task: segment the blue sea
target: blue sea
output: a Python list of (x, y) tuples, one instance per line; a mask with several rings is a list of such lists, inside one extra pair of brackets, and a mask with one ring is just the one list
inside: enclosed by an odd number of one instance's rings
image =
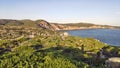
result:
[(118, 29), (86, 29), (82, 30), (71, 30), (67, 31), (70, 35), (74, 36), (87, 37), (94, 38), (99, 40), (104, 43), (106, 43), (110, 45), (120, 46), (120, 30)]

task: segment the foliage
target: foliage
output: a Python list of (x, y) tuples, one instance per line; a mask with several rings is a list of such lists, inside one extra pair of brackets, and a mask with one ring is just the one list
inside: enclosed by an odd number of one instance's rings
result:
[[(0, 44), (0, 68), (105, 68), (105, 60), (107, 59), (98, 58), (97, 55), (98, 54), (102, 48), (104, 50), (104, 54), (110, 56), (120, 56), (120, 48), (118, 47), (113, 46), (109, 46), (103, 43), (102, 43), (98, 40), (91, 38), (83, 38), (75, 36), (69, 36), (65, 37), (60, 35), (60, 32), (58, 32), (42, 29), (33, 28), (17, 27), (7, 27), (5, 26), (3, 31), (0, 36), (1, 37)], [(34, 35), (34, 37), (28, 37), (32, 35)], [(2, 26), (1, 29), (3, 29)], [(10, 34), (8, 33), (9, 31), (10, 33)], [(30, 22), (29, 20), (28, 22)]]

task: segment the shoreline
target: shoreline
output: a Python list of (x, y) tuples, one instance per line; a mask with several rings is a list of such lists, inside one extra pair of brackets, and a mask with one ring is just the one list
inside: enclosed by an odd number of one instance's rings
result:
[(88, 28), (80, 29), (82, 28), (76, 29), (60, 29), (55, 31), (64, 31), (77, 30), (82, 30), (95, 29), (115, 29), (120, 30), (120, 29), (116, 28), (112, 27), (114, 28)]
[[(100, 30), (98, 29), (104, 29), (102, 30), (106, 29), (110, 30), (108, 29), (113, 30), (119, 30), (117, 29), (113, 28), (115, 29), (111, 28), (113, 29), (109, 28), (92, 28), (90, 29), (82, 29), (70, 30), (57, 30), (61, 32), (66, 32), (70, 35), (69, 31), (73, 31), (82, 30), (89, 30), (94, 29), (92, 30), (96, 29)], [(105, 44), (112, 46), (116, 46), (120, 47), (120, 45), (117, 45), (110, 43), (103, 42), (102, 40), (92, 37), (93, 38)], [(90, 37), (84, 37), (80, 36), (80, 37), (85, 38), (92, 38)], [(76, 35), (72, 35), (70, 36), (74, 36)]]

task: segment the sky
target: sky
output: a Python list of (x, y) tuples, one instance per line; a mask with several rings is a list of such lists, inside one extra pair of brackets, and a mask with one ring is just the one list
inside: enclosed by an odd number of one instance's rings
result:
[(20, 20), (25, 19), (29, 19), (34, 20), (43, 19), (49, 22), (58, 23), (77, 23), (81, 22), (97, 24), (107, 25), (111, 25), (120, 26), (120, 0), (0, 0), (0, 19), (16, 19)]

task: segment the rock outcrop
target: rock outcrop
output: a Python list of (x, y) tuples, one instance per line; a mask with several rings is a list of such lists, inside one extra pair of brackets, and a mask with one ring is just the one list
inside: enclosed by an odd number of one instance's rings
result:
[(55, 30), (52, 25), (48, 22), (44, 20), (39, 20), (35, 21), (39, 26), (46, 29)]
[(107, 60), (106, 61), (107, 68), (120, 68), (120, 57), (113, 57), (111, 58), (110, 58)]

